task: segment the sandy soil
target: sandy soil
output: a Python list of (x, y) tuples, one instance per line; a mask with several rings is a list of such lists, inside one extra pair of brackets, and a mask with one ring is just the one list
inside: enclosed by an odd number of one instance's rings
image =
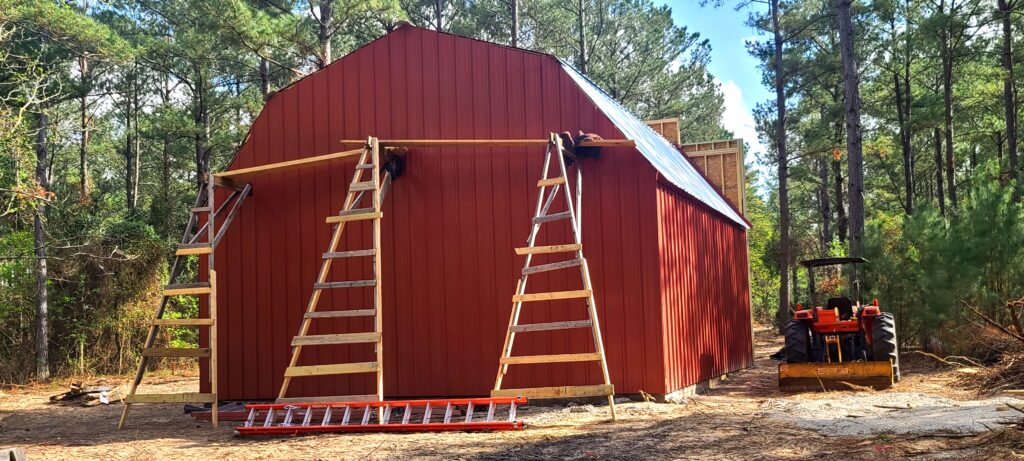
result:
[[(979, 433), (952, 431), (942, 425), (908, 433), (891, 430), (892, 421), (908, 421), (914, 413), (902, 413), (907, 394), (926, 403), (923, 407), (974, 408), (973, 394), (948, 387), (954, 372), (937, 369), (925, 362), (908, 360), (904, 364), (904, 380), (891, 390), (879, 393), (877, 402), (869, 392), (779, 394), (775, 381), (775, 363), (766, 357), (779, 348), (778, 339), (763, 331), (757, 334), (757, 362), (754, 368), (730, 375), (718, 388), (680, 404), (628, 403), (619, 405), (620, 422), (610, 423), (606, 406), (535, 406), (522, 409), (519, 416), (529, 425), (525, 431), (492, 433), (344, 434), (255, 439), (236, 437), (231, 422), (217, 429), (186, 416), (172, 405), (135, 405), (125, 431), (114, 429), (122, 408), (119, 404), (90, 407), (50, 405), (46, 397), (67, 388), (65, 383), (0, 390), (0, 447), (22, 447), (30, 460), (99, 459), (495, 459), (838, 459), (1011, 459), (1024, 445), (1024, 436), (1004, 423), (1022, 417), (994, 400), (977, 404), (991, 404), (990, 412), (999, 411), (1002, 421), (985, 425)], [(820, 433), (811, 422), (824, 414), (823, 427), (862, 417), (890, 418), (889, 422), (854, 435), (830, 436)], [(170, 392), (195, 391), (196, 379), (155, 378), (148, 389)]]

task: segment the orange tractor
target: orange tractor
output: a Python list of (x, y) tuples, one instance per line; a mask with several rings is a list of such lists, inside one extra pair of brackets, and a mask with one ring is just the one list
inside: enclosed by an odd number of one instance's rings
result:
[(876, 298), (870, 305), (860, 302), (859, 281), (854, 279), (854, 301), (847, 297), (830, 297), (822, 308), (818, 303), (814, 280), (814, 269), (825, 266), (862, 264), (868, 262), (862, 258), (826, 258), (802, 261), (801, 265), (807, 268), (810, 297), (810, 308), (797, 304), (793, 318), (784, 325), (785, 344), (784, 349), (785, 363), (779, 365), (779, 385), (782, 390), (816, 390), (851, 389), (860, 386), (887, 388), (900, 378), (895, 322), (891, 313), (882, 313)]

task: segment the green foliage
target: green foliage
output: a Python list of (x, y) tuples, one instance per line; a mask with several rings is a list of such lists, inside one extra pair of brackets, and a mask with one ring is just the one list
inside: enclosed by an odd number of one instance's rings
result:
[(1013, 201), (1011, 189), (989, 179), (997, 167), (993, 162), (975, 176), (974, 185), (955, 219), (944, 219), (933, 209), (924, 210), (912, 216), (878, 214), (869, 222), (866, 255), (872, 262), (868, 271), (870, 292), (886, 307), (894, 311), (908, 338), (926, 340), (962, 323), (966, 317), (962, 302), (977, 306), (994, 319), (1006, 319), (1005, 300), (1019, 298), (1024, 288), (1024, 206)]

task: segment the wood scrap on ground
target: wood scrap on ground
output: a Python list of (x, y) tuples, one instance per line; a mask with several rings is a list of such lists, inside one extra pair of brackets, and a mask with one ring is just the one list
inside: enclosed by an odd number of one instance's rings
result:
[(108, 386), (86, 386), (80, 383), (72, 383), (69, 391), (59, 394), (53, 395), (49, 397), (50, 403), (57, 404), (73, 404), (83, 406), (94, 406), (104, 404), (108, 404), (113, 400), (120, 400), (121, 391), (119, 386), (112, 387)]

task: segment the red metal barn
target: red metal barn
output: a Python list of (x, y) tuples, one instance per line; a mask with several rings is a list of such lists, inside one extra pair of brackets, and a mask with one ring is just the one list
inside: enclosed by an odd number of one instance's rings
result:
[[(584, 78), (552, 56), (408, 26), (388, 34), (275, 94), (263, 108), (229, 170), (343, 151), (340, 139), (505, 139), (546, 138), (550, 132), (595, 132), (608, 139), (634, 139), (637, 148), (603, 148), (600, 160), (583, 160), (582, 234), (592, 276), (610, 371), (617, 393), (670, 393), (753, 364), (745, 221), (672, 146)], [(384, 203), (383, 262), (385, 396), (486, 395), (492, 387), (522, 259), (512, 252), (528, 235), (544, 148), (458, 148), (414, 148), (408, 151), (405, 174), (394, 182)], [(265, 175), (253, 180), (253, 192), (217, 250), (220, 399), (274, 399), (290, 356), (290, 342), (298, 329), (332, 229), (323, 219), (341, 209), (354, 163), (349, 162)], [(600, 383), (598, 363), (521, 365), (508, 372), (505, 388)], [(587, 330), (521, 333), (512, 352), (519, 355), (589, 352), (593, 346)], [(371, 374), (294, 379), (289, 396), (371, 394)], [(370, 344), (305, 347), (299, 365), (373, 360)], [(522, 324), (578, 319), (585, 308), (577, 307), (564, 303), (526, 309)], [(370, 290), (328, 290), (320, 302), (324, 309), (360, 308), (370, 301)], [(315, 322), (313, 334), (372, 331), (372, 319), (336, 319)], [(579, 279), (553, 273), (532, 283), (531, 292), (579, 288), (568, 283)], [(365, 247), (368, 231), (353, 226), (341, 248)], [(354, 278), (369, 269), (336, 263), (332, 280)], [(540, 244), (565, 235), (540, 235)]]

